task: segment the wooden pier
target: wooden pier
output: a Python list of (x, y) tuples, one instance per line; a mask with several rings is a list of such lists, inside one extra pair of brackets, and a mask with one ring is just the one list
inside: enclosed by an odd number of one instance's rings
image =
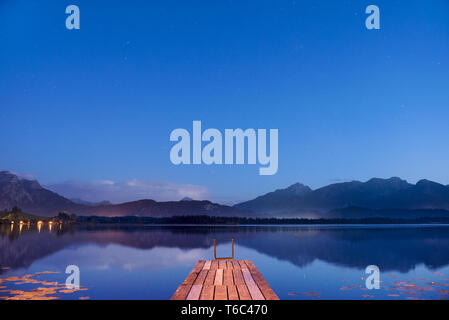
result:
[(278, 297), (270, 287), (254, 264), (249, 260), (220, 259), (214, 260), (199, 260), (192, 271), (178, 288), (171, 299), (174, 300), (279, 300)]

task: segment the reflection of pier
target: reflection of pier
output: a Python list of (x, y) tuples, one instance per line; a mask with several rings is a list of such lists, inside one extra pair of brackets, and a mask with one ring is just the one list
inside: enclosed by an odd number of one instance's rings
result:
[(278, 297), (270, 287), (254, 264), (249, 260), (244, 260), (223, 259), (219, 260), (199, 260), (191, 272), (173, 295), (172, 300), (279, 300)]

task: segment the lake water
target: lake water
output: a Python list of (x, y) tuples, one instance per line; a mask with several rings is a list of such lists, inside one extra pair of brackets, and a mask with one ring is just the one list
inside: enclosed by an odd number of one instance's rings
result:
[[(0, 299), (46, 298), (51, 299), (169, 299), (199, 259), (213, 259), (213, 238), (217, 239), (217, 255), (228, 257), (231, 253), (231, 237), (235, 238), (235, 258), (252, 260), (281, 299), (449, 299), (449, 226), (437, 225), (391, 226), (155, 226), (74, 227), (50, 230), (47, 224), (39, 232), (36, 226), (18, 226), (0, 225)], [(80, 270), (81, 290), (67, 290), (64, 285), (67, 276), (65, 272), (67, 265), (77, 265)], [(365, 268), (369, 265), (377, 265), (380, 269), (380, 289), (368, 290), (365, 285)]]

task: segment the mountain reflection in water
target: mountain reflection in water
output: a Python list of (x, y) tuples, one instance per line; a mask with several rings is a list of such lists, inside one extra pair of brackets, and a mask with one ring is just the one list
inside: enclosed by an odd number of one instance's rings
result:
[[(406, 297), (395, 293), (385, 291), (382, 296), (375, 292), (345, 293), (352, 288), (365, 288), (362, 279), (366, 266), (374, 264), (380, 268), (385, 289), (404, 287), (402, 291), (407, 292), (407, 284), (413, 283), (417, 288), (430, 287), (423, 284), (432, 281), (443, 286), (432, 291), (435, 295), (429, 296), (424, 288), (418, 297), (435, 298), (447, 298), (446, 273), (449, 263), (449, 226), (430, 225), (412, 226), (103, 226), (94, 227), (78, 226), (49, 229), (45, 225), (39, 232), (36, 226), (11, 229), (9, 225), (0, 225), (0, 278), (34, 272), (53, 269), (60, 273), (57, 281), (64, 283), (66, 266), (70, 264), (79, 265), (84, 286), (95, 285), (97, 291), (89, 291), (92, 298), (168, 299), (198, 259), (211, 259), (213, 255), (213, 238), (217, 239), (219, 255), (229, 255), (230, 241), (234, 236), (236, 244), (236, 258), (253, 260), (272, 287), (282, 299), (326, 298), (337, 299)], [(416, 284), (417, 279), (424, 279), (422, 285)], [(295, 282), (287, 278), (291, 276), (295, 276)]]

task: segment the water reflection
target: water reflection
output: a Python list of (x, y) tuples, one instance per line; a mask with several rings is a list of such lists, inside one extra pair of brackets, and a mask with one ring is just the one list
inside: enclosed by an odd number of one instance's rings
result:
[(100, 245), (116, 244), (139, 249), (150, 249), (156, 246), (185, 249), (202, 248), (206, 249), (211, 247), (213, 238), (222, 243), (229, 243), (232, 236), (238, 245), (253, 249), (266, 255), (290, 262), (301, 267), (309, 264), (316, 259), (348, 267), (364, 268), (370, 264), (376, 264), (385, 271), (389, 270), (406, 272), (421, 264), (434, 269), (449, 264), (449, 227), (443, 226), (393, 227), (364, 227), (360, 228), (344, 227), (267, 227), (263, 226), (251, 227), (189, 226), (156, 226), (138, 227), (132, 226), (90, 227), (61, 226), (56, 228), (50, 224), (47, 232), (40, 234), (41, 226), (33, 226), (29, 229), (15, 228), (11, 226), (0, 225), (0, 266), (19, 268), (27, 267), (35, 260), (70, 246), (94, 243)]
[[(38, 272), (53, 267), (64, 275), (64, 267), (73, 263), (81, 265), (87, 288), (92, 282), (104, 290), (95, 292), (98, 298), (118, 298), (120, 291), (129, 293), (123, 298), (168, 298), (198, 259), (211, 259), (212, 255), (213, 238), (217, 239), (221, 250), (230, 250), (230, 241), (233, 236), (236, 242), (236, 258), (253, 259), (266, 278), (281, 298), (292, 299), (345, 298), (371, 298), (375, 295), (371, 292), (367, 293), (360, 279), (366, 266), (372, 264), (379, 266), (383, 273), (383, 285), (385, 292), (380, 298), (394, 299), (406, 293), (408, 298), (414, 298), (414, 293), (426, 295), (431, 291), (446, 297), (447, 276), (439, 275), (436, 271), (449, 265), (449, 226), (426, 225), (422, 226), (310, 226), (304, 227), (280, 226), (97, 226), (50, 225), (34, 224), (26, 228), (10, 225), (0, 225), (0, 275), (10, 276), (15, 272)], [(296, 281), (286, 280), (286, 274), (295, 274)], [(26, 297), (27, 293), (16, 292), (18, 297)], [(112, 282), (117, 286), (114, 291), (109, 288)], [(54, 281), (63, 283), (63, 277)], [(151, 293), (146, 291), (152, 283)], [(413, 277), (405, 279), (400, 274)], [(353, 290), (359, 290), (361, 294), (355, 294)]]

